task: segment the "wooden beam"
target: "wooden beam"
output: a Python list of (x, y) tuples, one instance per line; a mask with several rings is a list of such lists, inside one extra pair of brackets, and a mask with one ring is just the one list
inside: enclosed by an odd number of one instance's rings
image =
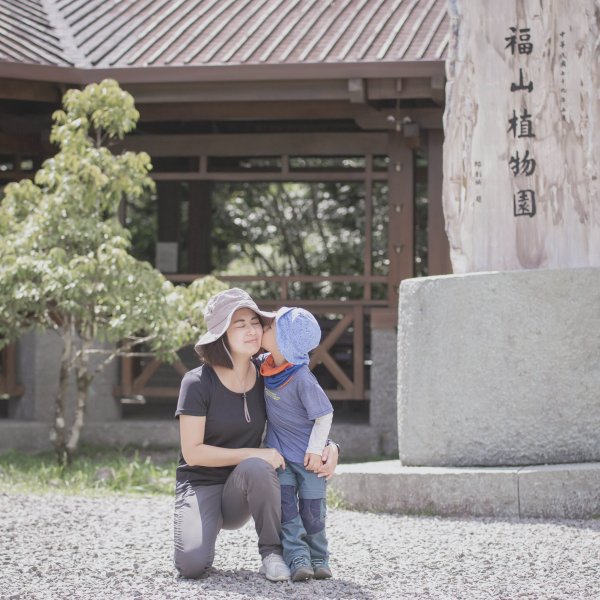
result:
[(134, 380), (133, 385), (133, 394), (140, 394), (144, 388), (146, 384), (161, 365), (161, 361), (155, 358), (153, 358), (145, 367), (139, 376)]
[[(59, 85), (55, 83), (35, 81), (30, 81), (8, 78), (2, 78), (0, 81), (0, 99), (7, 100), (22, 100), (40, 102), (47, 102), (60, 103), (62, 95)], [(25, 69), (26, 65), (21, 65), (21, 68)]]
[(405, 78), (426, 77), (445, 72), (445, 63), (443, 59), (431, 60), (418, 60), (357, 62), (346, 62), (255, 64), (199, 65), (181, 67), (149, 66), (99, 68), (78, 68), (16, 63), (0, 61), (0, 77), (26, 80), (69, 83), (81, 85), (100, 81), (106, 78), (116, 79), (122, 85), (129, 83), (162, 83), (168, 85), (179, 82), (216, 82), (239, 81), (249, 82), (299, 80), (328, 80), (334, 78), (348, 79), (358, 77), (391, 78)]
[(206, 102), (202, 103), (186, 102), (142, 103), (136, 98), (136, 105), (140, 113), (140, 122), (169, 121), (236, 121), (312, 119), (352, 119), (363, 117), (381, 115), (380, 111), (370, 106), (352, 104), (347, 101), (292, 101)]
[(329, 351), (352, 322), (354, 318), (353, 312), (344, 316), (336, 325), (332, 331), (330, 331), (326, 338), (315, 350), (311, 355), (310, 368), (313, 369), (320, 361), (320, 355), (325, 352)]
[[(272, 182), (277, 181), (293, 181), (297, 182), (304, 181), (312, 182), (317, 181), (363, 181), (365, 177), (364, 172), (337, 172), (315, 171), (305, 172), (301, 171), (281, 172), (238, 172), (234, 173), (228, 172), (216, 172), (205, 173), (187, 172), (172, 172), (150, 173), (155, 181), (223, 181), (227, 182), (240, 181)], [(384, 181), (388, 178), (386, 173), (373, 173), (372, 180), (377, 181)]]
[(396, 306), (391, 308), (379, 309), (373, 309), (371, 312), (371, 318), (370, 325), (372, 330), (379, 329), (395, 329), (398, 324), (398, 311)]
[[(394, 127), (394, 123), (388, 117), (395, 116), (394, 109), (377, 109), (366, 104), (352, 104), (346, 101), (330, 101), (282, 102), (278, 101), (262, 102), (217, 102), (195, 103), (191, 102), (137, 103), (137, 107), (140, 113), (140, 122), (185, 121), (262, 121), (285, 120), (315, 120), (342, 119), (353, 120), (363, 129), (388, 131)], [(400, 119), (407, 117), (425, 129), (442, 128), (443, 110), (439, 108), (424, 108), (420, 109), (401, 109)]]
[(244, 81), (206, 82), (197, 82), (173, 83), (169, 85), (148, 83), (142, 84), (126, 84), (122, 86), (135, 97), (137, 102), (143, 103), (188, 102), (218, 102), (225, 101), (246, 102), (259, 101), (263, 102), (282, 101), (347, 100), (349, 96), (347, 80), (341, 79), (321, 80), (275, 81), (256, 82), (251, 85)]
[(332, 133), (262, 134), (250, 135), (238, 134), (202, 135), (142, 135), (129, 137), (122, 143), (116, 146), (115, 150), (147, 151), (151, 156), (198, 156), (204, 154), (215, 156), (270, 156), (286, 154), (315, 156), (381, 154), (386, 154), (387, 146), (387, 135), (383, 133), (361, 133)]
[(432, 77), (431, 81), (432, 99), (440, 106), (445, 106), (445, 88), (446, 80), (444, 74), (437, 74)]
[(0, 132), (0, 154), (38, 155), (42, 153), (42, 145), (40, 139), (40, 135), (22, 134), (15, 134)]
[(402, 88), (398, 90), (397, 78), (379, 78), (373, 79), (353, 78), (346, 80), (335, 76), (327, 79), (257, 81), (250, 85), (245, 81), (174, 82), (168, 85), (160, 83), (130, 83), (122, 86), (133, 95), (138, 103), (193, 102), (238, 102), (307, 101), (324, 100), (331, 101), (340, 100), (360, 103), (366, 100), (413, 99), (434, 98), (438, 91), (433, 89), (430, 77), (407, 78), (402, 80)]
[(52, 124), (52, 120), (51, 116), (52, 110), (48, 108), (47, 112), (31, 114), (15, 114), (11, 112), (0, 112), (0, 131), (7, 133), (7, 134), (16, 133), (20, 135), (27, 134), (35, 134), (39, 137), (42, 131), (49, 134)]
[[(417, 77), (419, 78), (390, 79), (370, 79), (368, 82), (368, 96), (369, 100), (397, 99), (407, 99), (432, 98), (432, 94), (431, 79), (427, 77)], [(398, 85), (398, 81), (401, 81), (401, 86)]]
[(346, 392), (354, 393), (354, 385), (336, 361), (327, 353), (322, 353), (319, 358), (319, 360), (330, 372)]
[(423, 129), (442, 129), (443, 125), (443, 110), (440, 108), (423, 108), (419, 109), (400, 109), (397, 115), (395, 109), (383, 109), (377, 113), (359, 115), (355, 117), (355, 121), (361, 129), (370, 130), (380, 130), (391, 131), (395, 130), (395, 121), (397, 117), (401, 122), (407, 118), (416, 123)]
[(364, 312), (363, 308), (359, 306), (354, 307), (353, 355), (353, 373), (354, 393), (355, 397), (362, 397), (364, 390)]

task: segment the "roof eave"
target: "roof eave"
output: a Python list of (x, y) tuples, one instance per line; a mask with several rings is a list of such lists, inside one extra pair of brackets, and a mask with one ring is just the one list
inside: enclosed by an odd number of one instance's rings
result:
[(441, 60), (432, 60), (322, 63), (206, 65), (196, 66), (157, 66), (135, 67), (93, 68), (63, 67), (52, 65), (31, 64), (0, 61), (0, 77), (15, 79), (56, 82), (67, 84), (83, 85), (111, 77), (123, 84), (132, 83), (217, 82), (230, 81), (310, 80), (319, 79), (432, 77), (445, 74), (445, 61)]

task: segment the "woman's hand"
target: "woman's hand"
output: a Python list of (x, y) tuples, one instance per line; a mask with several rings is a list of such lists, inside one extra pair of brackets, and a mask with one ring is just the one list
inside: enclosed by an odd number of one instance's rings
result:
[(262, 459), (269, 463), (275, 469), (281, 468), (285, 470), (285, 461), (283, 457), (276, 449), (272, 448), (258, 448), (254, 456)]
[(333, 444), (328, 444), (325, 448), (322, 455), (323, 464), (317, 472), (318, 477), (325, 477), (327, 481), (333, 477), (338, 461), (339, 453), (337, 445)]

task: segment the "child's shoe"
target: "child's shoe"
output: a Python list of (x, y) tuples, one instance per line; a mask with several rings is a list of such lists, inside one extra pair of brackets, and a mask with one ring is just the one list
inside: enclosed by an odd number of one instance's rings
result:
[(319, 560), (314, 560), (316, 561), (311, 561), (314, 573), (314, 579), (328, 579), (332, 577), (332, 573), (329, 567), (325, 565), (323, 561)]
[(313, 578), (315, 574), (312, 567), (308, 561), (302, 556), (299, 556), (292, 560), (291, 579), (293, 582), (304, 581)]

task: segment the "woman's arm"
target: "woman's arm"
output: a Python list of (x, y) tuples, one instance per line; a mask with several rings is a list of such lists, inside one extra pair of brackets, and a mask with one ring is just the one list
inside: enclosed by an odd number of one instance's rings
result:
[(230, 449), (204, 444), (204, 437), (206, 417), (202, 417), (186, 415), (179, 415), (181, 446), (182, 454), (187, 464), (191, 466), (219, 467), (236, 465), (248, 458), (256, 457), (264, 460), (276, 469), (285, 466), (284, 460), (277, 450), (269, 448), (250, 448)]
[(324, 477), (329, 481), (333, 476), (338, 462), (339, 454), (339, 450), (337, 444), (333, 443), (328, 443), (325, 447), (322, 457), (323, 464), (317, 472), (318, 477)]

